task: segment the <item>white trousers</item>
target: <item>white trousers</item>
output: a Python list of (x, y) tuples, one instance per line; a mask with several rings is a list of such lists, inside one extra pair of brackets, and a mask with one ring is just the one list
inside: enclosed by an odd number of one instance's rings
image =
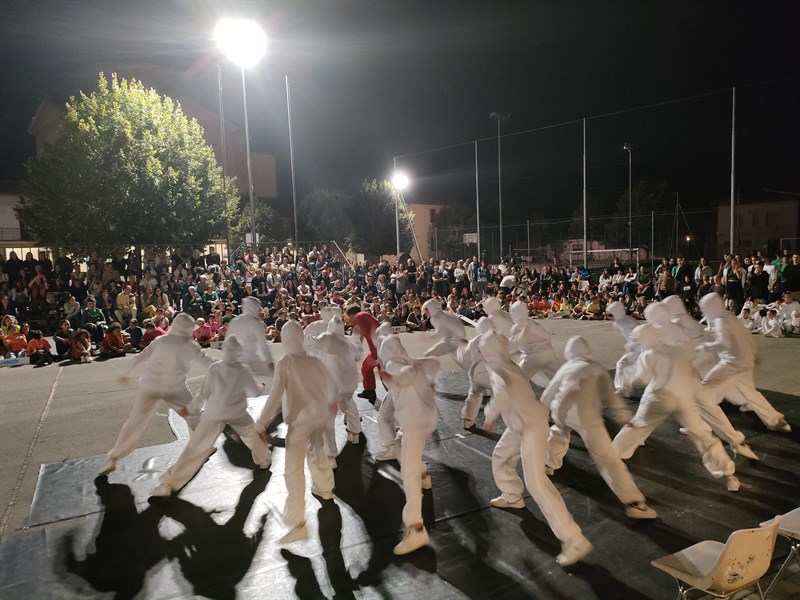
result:
[(395, 417), (395, 411), (392, 392), (388, 391), (380, 406), (377, 419), (379, 439), (384, 448), (389, 446), (394, 443), (397, 435), (397, 427)]
[(661, 423), (671, 417), (678, 421), (682, 427), (686, 428), (701, 457), (703, 465), (713, 477), (718, 478), (734, 475), (735, 465), (725, 451), (719, 439), (708, 431), (693, 400), (680, 400), (674, 395), (661, 391), (656, 393), (646, 388), (634, 418), (621, 429), (613, 441), (613, 446), (623, 460), (630, 458), (638, 448)]
[(334, 476), (325, 453), (322, 428), (315, 429), (305, 424), (298, 426), (289, 423), (285, 440), (285, 469), (284, 476), (288, 494), (286, 500), (283, 518), (287, 526), (294, 528), (305, 523), (305, 478), (304, 467), (308, 456), (308, 465), (312, 482), (312, 493), (329, 493), (333, 491), (334, 485)]
[(532, 378), (541, 370), (547, 381), (545, 386), (560, 367), (560, 363), (553, 349), (533, 354), (525, 355), (519, 363), (520, 368), (522, 369), (528, 379)]
[(461, 410), (461, 417), (465, 420), (475, 421), (482, 405), (484, 396), (491, 394), (491, 387), (488, 372), (483, 364), (468, 373), (469, 379), (469, 390), (464, 405)]
[(406, 501), (402, 513), (403, 524), (407, 527), (423, 523), (422, 512), (422, 477), (427, 474), (427, 467), (422, 459), (425, 443), (431, 431), (423, 430), (416, 428), (408, 428), (402, 431), (400, 463), (403, 485)]
[[(496, 485), (509, 501), (521, 499), (526, 486), (554, 534), (565, 546), (583, 537), (581, 530), (571, 515), (558, 491), (545, 473), (545, 466), (548, 428), (546, 420), (529, 425), (521, 436), (508, 429), (503, 433), (492, 454), (492, 471)], [(521, 458), (524, 484), (517, 473), (517, 467)]]
[[(360, 414), (351, 392), (351, 394), (342, 396), (339, 400), (338, 407), (345, 416), (347, 425), (346, 428), (348, 432), (360, 434), (362, 430)], [(329, 414), (323, 434), (324, 447), (327, 457), (335, 457), (339, 454), (336, 442), (335, 427), (336, 414)]]
[(425, 357), (439, 356), (448, 354), (454, 352), (458, 349), (459, 341), (455, 340), (444, 339), (439, 341), (429, 348), (424, 354)]
[(228, 421), (215, 420), (202, 418), (196, 428), (192, 433), (188, 443), (177, 460), (160, 478), (161, 483), (171, 486), (173, 490), (180, 490), (197, 473), (213, 450), (216, 440), (225, 427), (226, 423), (235, 431), (242, 441), (251, 451), (253, 460), (256, 465), (261, 465), (267, 462), (271, 456), (268, 446), (259, 436), (252, 418), (247, 414), (237, 419)]
[(777, 427), (783, 417), (755, 387), (754, 380), (754, 367), (740, 367), (720, 362), (709, 371), (703, 380), (706, 391), (713, 402), (720, 403), (724, 398), (733, 404), (750, 408), (767, 427)]
[(741, 432), (735, 429), (717, 402), (711, 399), (704, 386), (698, 384), (698, 390), (695, 396), (698, 409), (703, 420), (710, 428), (714, 434), (732, 446), (737, 446), (745, 443), (745, 435)]
[(627, 352), (617, 361), (616, 366), (614, 380), (614, 385), (617, 392), (622, 396), (629, 397), (635, 391), (637, 384), (635, 378), (636, 364), (641, 351), (638, 350), (633, 352)]
[(564, 423), (551, 425), (547, 445), (546, 465), (555, 470), (559, 469), (569, 448), (571, 430), (576, 431), (583, 440), (586, 447), (601, 476), (611, 490), (624, 505), (640, 502), (644, 502), (645, 498), (634, 481), (630, 473), (614, 448), (610, 437), (600, 414), (592, 414), (591, 410), (582, 411), (588, 414), (582, 414), (579, 408), (576, 415), (570, 410)]
[[(164, 391), (138, 390), (130, 415), (122, 427), (113, 448), (108, 453), (109, 458), (118, 460), (128, 455), (136, 448), (148, 425), (162, 400), (171, 408), (177, 412), (187, 407), (192, 400), (192, 396), (187, 387), (179, 389)], [(191, 431), (197, 427), (200, 417), (199, 413), (194, 413), (184, 418)]]

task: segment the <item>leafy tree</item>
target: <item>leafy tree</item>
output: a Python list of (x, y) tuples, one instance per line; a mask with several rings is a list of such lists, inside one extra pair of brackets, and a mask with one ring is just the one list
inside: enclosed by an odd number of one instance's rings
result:
[(226, 220), (238, 199), (233, 179), (225, 179), (199, 124), (185, 117), (179, 104), (134, 80), (118, 80), (114, 73), (109, 84), (101, 72), (96, 92), (69, 98), (56, 141), (29, 161), (17, 214), (24, 227), (41, 244), (77, 253), (100, 247), (110, 251), (136, 246), (171, 246), (205, 240), (224, 233)]
[(474, 208), (459, 204), (453, 204), (443, 208), (436, 214), (435, 227), (440, 256), (446, 257), (463, 256), (465, 252), (463, 233), (476, 232), (476, 216)]
[(315, 240), (336, 240), (342, 243), (353, 235), (354, 227), (351, 217), (353, 200), (351, 196), (343, 193), (333, 194), (327, 190), (317, 188), (302, 199), (299, 207), (301, 235), (306, 236), (302, 239)]
[[(351, 216), (354, 230), (349, 242), (351, 250), (373, 256), (396, 253), (396, 231), (395, 204), (398, 193), (389, 181), (364, 181), (357, 196), (351, 202)], [(400, 251), (409, 251), (413, 244), (413, 213), (407, 212), (401, 202), (400, 209)]]
[[(260, 235), (261, 243), (273, 242), (277, 241), (282, 242), (289, 239), (293, 235), (292, 230), (293, 226), (287, 218), (279, 214), (273, 207), (261, 203), (257, 200), (255, 204), (255, 216), (256, 232)], [(231, 222), (229, 230), (230, 240), (234, 245), (245, 240), (252, 230), (251, 209), (249, 200), (243, 203), (243, 208), (237, 217)]]
[[(667, 208), (670, 201), (670, 196), (666, 182), (654, 184), (643, 179), (632, 186), (631, 200), (632, 226), (632, 242), (634, 247), (641, 246), (650, 246), (650, 211), (658, 212)], [(605, 240), (608, 247), (625, 248), (628, 244), (628, 226), (629, 208), (628, 191), (626, 190), (618, 199), (611, 219), (607, 221), (604, 227)]]

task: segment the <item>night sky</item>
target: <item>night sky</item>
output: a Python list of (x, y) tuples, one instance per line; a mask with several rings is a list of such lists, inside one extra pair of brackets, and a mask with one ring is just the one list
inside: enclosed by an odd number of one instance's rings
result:
[[(497, 195), (496, 124), (488, 117), (493, 110), (512, 113), (503, 127), (503, 192), (505, 222), (570, 215), (581, 200), (581, 119), (688, 97), (695, 99), (587, 120), (589, 194), (608, 205), (627, 189), (627, 157), (622, 143), (634, 141), (634, 180), (666, 181), (689, 209), (722, 200), (730, 193), (730, 86), (737, 86), (737, 182), (742, 192), (766, 188), (800, 192), (800, 10), (796, 2), (672, 1), (664, 2), (534, 1), (210, 2), (164, 1), (156, 3), (117, 0), (40, 2), (4, 0), (0, 5), (0, 95), (0, 180), (18, 179), (34, 144), (26, 129), (42, 95), (61, 105), (69, 95), (94, 88), (98, 71), (128, 76), (159, 66), (172, 75), (163, 91), (217, 111), (216, 65), (222, 62), (226, 81), (226, 118), (235, 124), (243, 121), (237, 68), (220, 57), (209, 36), (222, 15), (256, 18), (270, 39), (267, 57), (248, 73), (248, 100), (253, 147), (278, 155), (280, 196), (290, 195), (284, 75), (290, 76), (299, 197), (316, 187), (355, 191), (362, 180), (390, 176), (393, 157), (478, 139), (482, 199), (488, 204), (482, 217), (491, 222)], [(436, 202), (474, 202), (473, 147), (468, 145), (398, 160), (414, 181), (406, 196)], [(520, 132), (560, 123), (565, 125), (531, 133)]]

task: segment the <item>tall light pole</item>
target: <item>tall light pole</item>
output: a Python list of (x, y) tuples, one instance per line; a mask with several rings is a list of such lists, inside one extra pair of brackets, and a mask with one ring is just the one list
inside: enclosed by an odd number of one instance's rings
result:
[(500, 228), (499, 236), (500, 244), (500, 260), (502, 260), (504, 250), (503, 243), (503, 227), (502, 204), (502, 182), (501, 159), (501, 139), (500, 128), (501, 122), (507, 121), (510, 117), (510, 113), (504, 113), (492, 112), (489, 117), (497, 121), (497, 141), (498, 185), (499, 224)]
[(403, 173), (395, 171), (393, 177), (392, 183), (396, 191), (395, 201), (396, 217), (396, 256), (400, 256), (400, 231), (399, 208), (400, 197), (403, 189), (407, 187), (409, 183), (409, 178)]
[(220, 20), (214, 32), (214, 37), (219, 47), (227, 57), (241, 68), (244, 111), (246, 155), (251, 213), (251, 226), (252, 244), (256, 245), (256, 223), (254, 193), (251, 162), (249, 130), (246, 95), (245, 69), (256, 65), (266, 51), (267, 38), (262, 29), (254, 21), (243, 19), (228, 19)]
[(633, 265), (632, 238), (632, 151), (635, 146), (627, 141), (622, 148), (628, 152), (629, 162), (628, 185), (629, 207), (628, 230), (629, 265)]

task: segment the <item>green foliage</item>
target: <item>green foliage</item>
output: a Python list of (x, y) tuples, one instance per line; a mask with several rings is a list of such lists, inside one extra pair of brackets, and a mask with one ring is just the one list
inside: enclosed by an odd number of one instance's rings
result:
[[(395, 204), (398, 193), (389, 181), (373, 181), (363, 183), (358, 194), (352, 201), (351, 217), (354, 229), (349, 244), (351, 250), (370, 256), (377, 256), (396, 253), (396, 231)], [(400, 252), (411, 250), (413, 243), (413, 213), (407, 213), (401, 201), (400, 208)]]
[(352, 236), (355, 228), (351, 217), (353, 213), (352, 207), (353, 199), (348, 195), (342, 193), (332, 194), (328, 190), (319, 188), (314, 190), (302, 199), (299, 204), (300, 230), (301, 239), (314, 240), (336, 240), (342, 243)]
[(176, 102), (135, 80), (118, 80), (114, 73), (109, 84), (101, 72), (96, 91), (70, 98), (55, 142), (29, 161), (17, 214), (24, 227), (42, 245), (66, 248), (69, 252), (82, 253), (96, 247), (125, 248), (132, 246), (174, 246), (225, 234), (226, 218), (235, 207), (237, 193), (233, 179), (225, 179), (210, 146), (204, 141), (202, 127), (194, 120), (188, 120)]
[[(649, 246), (650, 230), (650, 211), (658, 212), (669, 207), (670, 197), (666, 183), (654, 184), (644, 180), (636, 183), (632, 186), (631, 201), (632, 225), (632, 242), (634, 247), (641, 246)], [(627, 190), (618, 198), (613, 214), (613, 218), (606, 222), (604, 229), (604, 236), (607, 247), (620, 248), (628, 247), (628, 227), (629, 205), (628, 191)]]
[[(255, 199), (255, 218), (256, 231), (260, 238), (262, 244), (268, 242), (278, 241), (282, 242), (292, 237), (292, 230), (293, 226), (288, 219), (279, 214), (273, 207), (262, 203), (259, 199)], [(252, 230), (251, 209), (249, 200), (244, 200), (241, 212), (231, 221), (229, 231), (231, 243), (235, 245), (245, 240), (245, 234), (250, 234)]]
[(454, 204), (442, 208), (436, 215), (435, 226), (439, 249), (441, 256), (460, 256), (464, 254), (465, 247), (463, 233), (475, 233), (477, 228), (475, 209), (461, 204)]

